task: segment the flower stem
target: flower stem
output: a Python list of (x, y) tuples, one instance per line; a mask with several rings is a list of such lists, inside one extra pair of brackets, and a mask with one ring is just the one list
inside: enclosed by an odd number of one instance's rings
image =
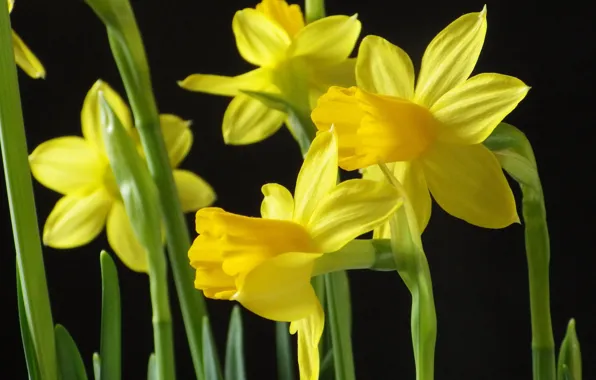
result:
[(16, 254), (16, 259), (23, 298), (23, 305), (36, 356), (26, 360), (36, 360), (41, 377), (45, 380), (54, 380), (58, 377), (52, 315), (43, 259), (31, 177), (29, 168), (27, 146), (21, 106), (8, 9), (5, 4), (0, 9), (0, 136), (5, 176)]
[(305, 14), (306, 22), (309, 23), (325, 17), (325, 0), (305, 0)]

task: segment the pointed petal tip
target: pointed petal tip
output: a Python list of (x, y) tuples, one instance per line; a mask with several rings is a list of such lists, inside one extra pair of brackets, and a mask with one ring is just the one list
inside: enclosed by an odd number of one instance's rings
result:
[(479, 18), (483, 18), (486, 19), (487, 13), (487, 6), (488, 5), (484, 4), (483, 8), (479, 14)]

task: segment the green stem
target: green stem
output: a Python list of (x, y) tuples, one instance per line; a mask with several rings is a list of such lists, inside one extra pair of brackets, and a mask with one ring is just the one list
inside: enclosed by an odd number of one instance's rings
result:
[(294, 371), (294, 361), (292, 358), (292, 350), (290, 345), (289, 326), (288, 322), (275, 322), (276, 336), (276, 351), (278, 378), (280, 380), (295, 380)]
[(306, 22), (309, 23), (325, 17), (325, 0), (305, 0), (305, 14)]
[(47, 285), (32, 184), (28, 161), (28, 155), (12, 41), (12, 34), (7, 6), (0, 6), (0, 136), (5, 176), (16, 254), (16, 258), (23, 298), (23, 304), (31, 337), (34, 343), (40, 375), (45, 380), (54, 380), (58, 377), (53, 322), (49, 296)]

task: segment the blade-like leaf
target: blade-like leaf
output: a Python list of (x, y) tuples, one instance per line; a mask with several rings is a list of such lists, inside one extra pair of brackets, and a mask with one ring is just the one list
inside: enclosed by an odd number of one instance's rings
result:
[(92, 356), (93, 367), (94, 379), (96, 380), (100, 380), (101, 366), (101, 360), (99, 355), (96, 351)]
[(108, 253), (103, 250), (100, 255), (100, 259), (102, 278), (102, 306), (101, 321), (100, 354), (101, 359), (99, 362), (100, 368), (99, 375), (101, 380), (119, 380), (121, 377), (121, 312), (119, 282), (116, 266)]
[(152, 353), (149, 358), (148, 364), (147, 379), (150, 380), (157, 380), (157, 370), (156, 365), (157, 365), (155, 353)]
[(21, 286), (20, 276), (18, 267), (16, 271), (17, 287), (17, 292), (18, 310), (19, 320), (22, 338), (22, 342), (26, 361), (29, 378), (31, 380), (37, 380), (41, 379), (41, 374), (40, 376), (34, 345), (28, 325), (23, 302), (23, 296)]
[(228, 330), (225, 363), (225, 380), (246, 380), (246, 375), (244, 359), (243, 332), (242, 320), (240, 307), (236, 304), (232, 311)]
[(72, 337), (66, 329), (66, 328), (59, 324), (57, 324), (55, 328), (56, 349), (57, 353), (60, 376), (61, 380), (87, 380), (84, 364), (79, 351)]
[(223, 380), (220, 364), (217, 352), (217, 348), (214, 340), (212, 334), (208, 317), (204, 316), (203, 319), (203, 330), (202, 334), (203, 346), (203, 352), (204, 374), (206, 379), (213, 380)]
[(567, 378), (575, 380), (582, 380), (582, 372), (581, 353), (580, 346), (575, 327), (576, 324), (574, 319), (570, 319), (568, 326), (567, 331), (560, 348), (558, 363), (558, 380), (565, 380)]
[(278, 380), (295, 380), (292, 350), (290, 342), (289, 325), (287, 322), (275, 322), (276, 336), (276, 352), (277, 362)]

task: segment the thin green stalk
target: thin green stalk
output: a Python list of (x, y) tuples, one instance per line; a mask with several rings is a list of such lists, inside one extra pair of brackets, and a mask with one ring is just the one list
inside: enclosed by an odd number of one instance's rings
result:
[(305, 0), (305, 14), (306, 22), (309, 23), (325, 17), (325, 0)]
[(23, 304), (29, 329), (36, 353), (37, 363), (41, 376), (45, 380), (56, 380), (58, 375), (53, 321), (43, 259), (31, 177), (29, 169), (27, 148), (12, 40), (12, 35), (7, 7), (5, 5), (0, 7), (0, 138), (6, 183), (16, 254), (16, 258), (23, 299)]
[(550, 309), (549, 265), (550, 259), (550, 247), (543, 193), (536, 162), (530, 142), (523, 133), (513, 126), (502, 122), (484, 143), (488, 147), (495, 153), (504, 170), (508, 172), (520, 185), (523, 196), (522, 205), (525, 228), (525, 242), (528, 267), (532, 336), (533, 380), (556, 380), (555, 350)]
[(289, 323), (285, 322), (275, 322), (276, 335), (276, 352), (277, 364), (278, 380), (295, 380), (294, 371), (294, 361), (292, 357), (292, 351), (290, 343), (289, 328)]
[(192, 287), (194, 277), (192, 269), (188, 262), (187, 253), (190, 246), (190, 238), (187, 225), (182, 211), (160, 126), (158, 111), (152, 89), (150, 74), (142, 39), (132, 9), (128, 0), (86, 0), (107, 26), (110, 45), (129, 99), (151, 174), (159, 190), (159, 198), (166, 232), (170, 265), (172, 270), (197, 379), (204, 379), (204, 375), (201, 350), (202, 344), (202, 331), (201, 320), (207, 315), (203, 295)]

